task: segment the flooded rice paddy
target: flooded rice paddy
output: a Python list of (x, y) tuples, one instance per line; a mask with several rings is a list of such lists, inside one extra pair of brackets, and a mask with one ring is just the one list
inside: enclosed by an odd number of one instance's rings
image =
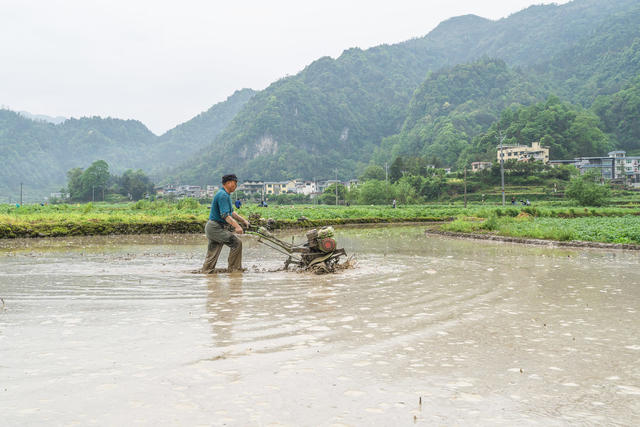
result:
[[(640, 421), (640, 270), (637, 252), (546, 248), (425, 236), (423, 226), (337, 229), (337, 242), (358, 259), (358, 267), (326, 276), (277, 271), (285, 257), (244, 236), (244, 273), (207, 276), (190, 273), (201, 266), (206, 249), (205, 236), (132, 236), (2, 241), (0, 246), (0, 380), (1, 425), (354, 425), (637, 425)], [(226, 264), (226, 248), (221, 257), (221, 268)]]

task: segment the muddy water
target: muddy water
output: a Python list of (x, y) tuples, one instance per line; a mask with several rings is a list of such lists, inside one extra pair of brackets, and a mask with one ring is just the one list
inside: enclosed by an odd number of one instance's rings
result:
[(422, 227), (338, 229), (338, 241), (358, 257), (358, 267), (330, 276), (261, 271), (278, 269), (283, 257), (245, 237), (245, 274), (207, 276), (189, 273), (202, 263), (206, 242), (202, 236), (152, 236), (0, 241), (0, 351), (0, 420), (2, 425), (198, 425), (560, 425), (639, 424), (640, 416), (640, 271), (637, 253), (545, 248), (424, 236)]

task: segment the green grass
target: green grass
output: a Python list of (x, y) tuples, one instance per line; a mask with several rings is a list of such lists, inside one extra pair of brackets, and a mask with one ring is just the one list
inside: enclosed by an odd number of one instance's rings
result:
[[(501, 233), (529, 233), (541, 238), (567, 239), (575, 237), (569, 226), (576, 219), (615, 219), (630, 217), (629, 222), (640, 215), (640, 208), (636, 205), (590, 208), (573, 206), (565, 202), (539, 202), (531, 206), (470, 203), (466, 209), (462, 203), (411, 205), (394, 209), (390, 206), (362, 206), (292, 205), (261, 208), (254, 205), (245, 205), (238, 212), (245, 217), (259, 216), (265, 219), (274, 219), (276, 228), (301, 227), (360, 223), (448, 221), (455, 217), (484, 219), (489, 218), (486, 222), (459, 220), (447, 225), (448, 229), (468, 232), (479, 230), (495, 230)], [(163, 201), (144, 201), (122, 204), (95, 203), (60, 205), (26, 205), (18, 208), (10, 205), (0, 205), (0, 238), (82, 235), (160, 233), (201, 233), (209, 215), (209, 205), (202, 205), (191, 199), (185, 199), (174, 203)], [(567, 219), (556, 223), (556, 232), (551, 225), (544, 225), (544, 231), (526, 227), (524, 220), (519, 227), (508, 228), (507, 224), (520, 222), (509, 221), (523, 212), (531, 216), (536, 224), (545, 224), (544, 219)], [(600, 224), (614, 224), (621, 227), (617, 221), (605, 221)], [(616, 239), (635, 239), (634, 234)], [(586, 231), (581, 234), (590, 235)]]
[(495, 218), (493, 227), (484, 226), (491, 218), (484, 222), (476, 222), (461, 218), (442, 226), (443, 230), (467, 233), (484, 232), (488, 230), (495, 234), (514, 237), (545, 239), (561, 241), (585, 241), (611, 243), (640, 244), (640, 216), (632, 216), (628, 215), (615, 217), (592, 217), (570, 218), (530, 217), (519, 218), (507, 217)]

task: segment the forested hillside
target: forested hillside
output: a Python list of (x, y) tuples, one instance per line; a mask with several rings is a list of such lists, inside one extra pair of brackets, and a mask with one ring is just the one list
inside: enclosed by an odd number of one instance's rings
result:
[(613, 143), (616, 147), (627, 151), (633, 155), (640, 155), (640, 75), (624, 89), (611, 95), (603, 96), (597, 98), (593, 105), (593, 111), (601, 118), (603, 130), (610, 134)]
[(213, 106), (208, 110), (188, 121), (179, 125), (163, 134), (154, 141), (149, 153), (149, 162), (143, 167), (156, 175), (163, 170), (195, 154), (200, 149), (211, 144), (215, 137), (219, 135), (256, 92), (250, 89), (243, 89), (237, 91), (226, 100)]
[(3, 197), (19, 194), (20, 183), (24, 184), (25, 191), (30, 195), (44, 193), (57, 190), (66, 183), (66, 172), (72, 168), (89, 164), (95, 159), (105, 159), (121, 168), (129, 167), (136, 168), (143, 164), (143, 154), (156, 138), (142, 123), (133, 120), (105, 119), (97, 117), (68, 120), (59, 125), (31, 120), (9, 110), (0, 110), (0, 190)]
[(546, 91), (522, 73), (509, 69), (503, 61), (487, 59), (470, 64), (461, 65), (431, 73), (425, 81), (415, 92), (402, 130), (399, 134), (385, 139), (374, 157), (378, 163), (389, 162), (397, 156), (420, 156), (430, 158), (437, 158), (446, 165), (455, 165), (459, 156), (474, 136), (484, 132), (498, 119), (505, 108), (516, 106), (529, 105), (544, 98)]
[(73, 168), (85, 167), (96, 160), (105, 160), (115, 172), (140, 168), (158, 174), (162, 169), (187, 158), (212, 141), (256, 92), (246, 89), (235, 93), (224, 102), (217, 104), (189, 121), (178, 126), (159, 137), (153, 134), (140, 121), (96, 117), (67, 120), (57, 125), (41, 121), (34, 121), (10, 110), (0, 110), (0, 202), (6, 202), (8, 198), (16, 199), (22, 182), (30, 197), (47, 195), (49, 191), (56, 191), (66, 184), (66, 172)]
[[(577, 0), (564, 5), (534, 6), (496, 22), (473, 16), (463, 16), (446, 21), (425, 37), (391, 46), (381, 46), (367, 50), (349, 49), (336, 59), (324, 58), (313, 63), (299, 74), (277, 82), (255, 96), (213, 143), (191, 160), (176, 169), (169, 179), (193, 182), (215, 182), (222, 173), (231, 169), (246, 179), (263, 179), (333, 177), (337, 168), (340, 177), (354, 177), (373, 159), (378, 162), (398, 154), (437, 156), (448, 165), (455, 167), (459, 156), (472, 139), (486, 131), (506, 107), (531, 105), (555, 94), (587, 108), (598, 95), (610, 94), (627, 85), (640, 68), (634, 63), (640, 8), (635, 0), (606, 1)], [(463, 63), (469, 64), (458, 68), (452, 67)]]
[[(377, 162), (390, 161), (398, 155), (437, 157), (449, 166), (460, 167), (472, 161), (493, 159), (497, 137), (490, 132), (491, 137), (487, 138), (485, 133), (489, 128), (505, 130), (511, 126), (505, 144), (529, 144), (534, 141), (540, 141), (551, 148), (550, 155), (556, 159), (578, 156), (604, 156), (609, 149), (620, 148), (631, 151), (640, 149), (638, 118), (637, 84), (640, 73), (640, 5), (633, 5), (624, 11), (618, 10), (569, 47), (562, 50), (551, 57), (515, 70), (508, 70), (504, 62), (488, 60), (441, 70), (430, 75), (414, 95), (406, 121), (400, 133), (385, 139), (374, 158)], [(539, 103), (533, 110), (521, 108), (554, 93), (569, 102), (562, 103), (555, 95), (543, 109)], [(545, 119), (533, 113), (540, 109)], [(542, 11), (543, 6), (528, 9)], [(496, 122), (504, 110), (502, 121)]]
[[(552, 146), (552, 158), (601, 153), (611, 147), (640, 152), (640, 82), (640, 4), (635, 0), (576, 0), (563, 5), (533, 6), (496, 22), (468, 14), (445, 21), (425, 36), (393, 45), (383, 45), (365, 50), (350, 48), (337, 58), (319, 58), (296, 75), (278, 80), (262, 91), (244, 90), (161, 136), (155, 136), (138, 121), (94, 118), (68, 120), (58, 125), (32, 121), (4, 109), (0, 113), (0, 191), (15, 193), (20, 183), (47, 191), (64, 185), (66, 171), (102, 159), (116, 172), (141, 167), (157, 180), (195, 184), (216, 184), (223, 173), (233, 171), (243, 179), (326, 178), (359, 176), (368, 164), (390, 162), (397, 156), (421, 156), (455, 168), (475, 160), (492, 159), (496, 132), (510, 127), (509, 141), (529, 144), (534, 137)], [(564, 122), (552, 124), (545, 119), (551, 116)]]
[(606, 155), (614, 146), (612, 139), (602, 131), (600, 120), (594, 113), (579, 106), (564, 102), (555, 96), (550, 96), (547, 100), (528, 106), (512, 107), (503, 111), (499, 120), (492, 124), (488, 130), (475, 136), (461, 151), (461, 159), (466, 159), (467, 163), (475, 160), (494, 161), (496, 157), (496, 147), (499, 141), (499, 134), (504, 137), (503, 144), (519, 144), (524, 142), (528, 145), (535, 140), (550, 149), (550, 158), (555, 159), (569, 159), (581, 156), (599, 156)]
[(232, 169), (244, 178), (276, 179), (290, 177), (326, 177), (337, 168), (342, 176), (364, 166), (383, 135), (395, 133), (402, 123), (413, 90), (424, 77), (427, 70), (443, 60), (441, 54), (428, 51), (419, 39), (393, 46), (381, 46), (364, 51), (357, 49), (346, 50), (338, 59), (320, 58), (297, 75), (277, 81), (251, 99), (247, 105), (211, 145), (177, 170), (176, 180), (195, 182), (217, 182), (222, 171)]

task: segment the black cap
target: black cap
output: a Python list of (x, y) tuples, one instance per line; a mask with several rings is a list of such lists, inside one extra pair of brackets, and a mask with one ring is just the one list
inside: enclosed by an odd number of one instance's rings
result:
[(227, 174), (222, 177), (222, 184), (224, 184), (229, 181), (235, 181), (237, 182), (238, 180), (237, 176), (234, 174)]

